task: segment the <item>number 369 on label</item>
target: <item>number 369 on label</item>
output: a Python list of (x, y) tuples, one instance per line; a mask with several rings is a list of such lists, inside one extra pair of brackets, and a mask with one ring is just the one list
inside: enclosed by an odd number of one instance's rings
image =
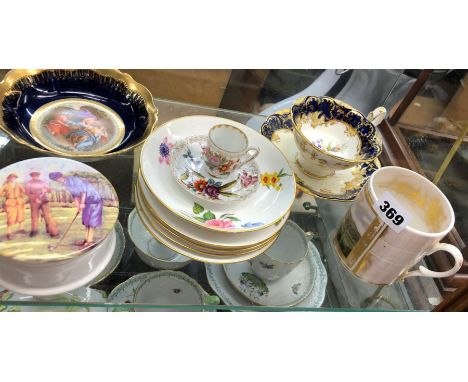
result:
[(411, 214), (396, 200), (390, 192), (384, 192), (374, 205), (374, 208), (379, 217), (394, 231), (398, 233), (400, 232), (411, 222), (412, 218)]

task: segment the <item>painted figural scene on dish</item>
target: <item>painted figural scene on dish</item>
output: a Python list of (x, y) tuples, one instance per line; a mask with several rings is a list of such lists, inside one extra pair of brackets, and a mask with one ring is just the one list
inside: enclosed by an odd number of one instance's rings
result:
[(0, 202), (1, 206), (0, 219), (0, 255), (20, 260), (48, 260), (87, 249), (103, 239), (112, 229), (118, 216), (118, 199), (112, 185), (97, 171), (81, 163), (65, 159), (37, 158), (16, 163), (7, 167), (0, 171)]
[(111, 109), (97, 102), (81, 99), (65, 99), (47, 104), (38, 109), (31, 118), (31, 132), (38, 141), (53, 151), (68, 154), (97, 154), (106, 152), (116, 147), (122, 140), (124, 132), (124, 126), (120, 117)]

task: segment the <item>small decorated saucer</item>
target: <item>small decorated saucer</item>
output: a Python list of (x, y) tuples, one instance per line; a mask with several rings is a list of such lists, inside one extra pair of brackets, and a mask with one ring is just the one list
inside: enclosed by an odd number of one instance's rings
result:
[[(156, 305), (168, 305), (167, 301), (161, 300), (166, 298), (166, 290), (170, 290), (170, 299), (169, 304), (174, 305), (175, 298), (179, 295), (177, 304), (184, 305), (188, 301), (196, 305), (204, 305), (208, 304), (217, 305), (220, 299), (216, 296), (209, 296), (193, 279), (181, 272), (167, 271), (141, 273), (130, 278), (116, 287), (108, 296), (108, 302), (114, 304), (128, 304), (136, 302), (138, 291), (141, 299), (146, 303)], [(122, 305), (122, 307), (109, 308), (108, 311), (135, 311), (134, 307), (129, 307)], [(155, 286), (159, 291), (154, 290)], [(187, 291), (187, 298), (184, 291)], [(145, 311), (148, 309), (140, 309)], [(172, 289), (170, 287), (175, 285)]]
[(177, 143), (172, 150), (170, 162), (173, 175), (182, 188), (205, 200), (217, 202), (232, 202), (245, 200), (257, 190), (260, 181), (259, 176), (259, 169), (256, 161), (251, 161), (238, 169), (229, 174), (227, 178), (220, 179), (212, 177), (208, 172), (203, 159), (203, 151), (207, 146), (207, 136), (193, 136), (185, 139)]
[(224, 265), (224, 269), (229, 280), (234, 287), (239, 292), (249, 300), (259, 305), (283, 307), (297, 305), (309, 295), (313, 288), (314, 284), (314, 278), (313, 265), (310, 256), (308, 256), (289, 273), (280, 279), (272, 281), (267, 280), (263, 280), (253, 272), (250, 262), (246, 262)]
[[(237, 306), (248, 306), (257, 305), (248, 299), (235, 288), (227, 277), (222, 265), (214, 264), (205, 264), (207, 277), (209, 283), (214, 292), (219, 296), (226, 305)], [(325, 298), (327, 281), (327, 274), (325, 268), (320, 259), (320, 255), (314, 245), (309, 242), (309, 257), (312, 263), (311, 269), (313, 273), (313, 287), (310, 293), (294, 307), (317, 308), (321, 306)]]
[[(87, 311), (92, 311), (96, 312), (101, 311), (106, 311), (106, 308), (93, 308), (76, 306), (76, 304), (89, 303), (87, 302), (98, 303), (103, 303), (107, 302), (106, 293), (103, 291), (97, 290), (90, 288), (82, 287), (70, 292), (64, 293), (58, 295), (40, 299), (36, 297), (21, 294), (0, 288), (0, 301), (17, 301), (19, 305), (0, 305), (0, 312), (27, 312), (50, 311), (64, 311), (68, 312)], [(48, 306), (46, 302), (55, 303), (69, 303), (74, 304), (69, 306)], [(43, 303), (39, 305), (21, 305), (22, 302), (28, 303), (32, 302)]]
[(273, 132), (271, 136), (272, 141), (286, 156), (295, 175), (297, 186), (305, 193), (325, 199), (341, 201), (349, 201), (353, 200), (370, 176), (380, 167), (380, 163), (377, 159), (372, 162), (361, 163), (349, 169), (336, 171), (333, 176), (322, 178), (315, 178), (306, 174), (297, 161), (296, 157), (298, 152), (292, 131), (288, 129), (278, 129)]

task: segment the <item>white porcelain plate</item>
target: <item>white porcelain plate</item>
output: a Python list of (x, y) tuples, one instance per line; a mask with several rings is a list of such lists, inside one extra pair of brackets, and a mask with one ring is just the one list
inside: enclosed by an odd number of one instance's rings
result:
[[(251, 306), (255, 304), (234, 288), (232, 284), (227, 277), (222, 265), (214, 264), (206, 264), (205, 266), (208, 281), (212, 289), (221, 299), (226, 305), (237, 306)], [(317, 308), (321, 306), (325, 298), (327, 281), (327, 274), (325, 268), (321, 262), (320, 255), (313, 244), (309, 242), (309, 255), (312, 262), (313, 280), (313, 287), (309, 295), (294, 307)]]
[(303, 191), (313, 196), (317, 196), (326, 199), (342, 201), (352, 201), (370, 176), (380, 167), (380, 163), (377, 159), (373, 162), (367, 163), (363, 163), (349, 169), (337, 171), (333, 176), (325, 178), (314, 178), (309, 176), (304, 173), (296, 162), (296, 158), (298, 151), (294, 139), (293, 132), (287, 129), (278, 129), (272, 133), (271, 141), (284, 153), (288, 160), (295, 176), (298, 187)]
[(254, 273), (250, 263), (246, 262), (234, 264), (228, 264), (224, 265), (224, 269), (229, 280), (236, 289), (248, 299), (257, 304), (267, 306), (293, 306), (298, 304), (309, 295), (313, 287), (313, 278), (312, 261), (309, 255), (289, 273), (285, 276), (277, 280), (271, 281), (262, 279)]
[(233, 235), (226, 231), (223, 232), (208, 230), (201, 226), (192, 224), (179, 216), (174, 214), (158, 201), (152, 194), (140, 177), (136, 191), (137, 198), (141, 195), (142, 208), (146, 211), (148, 216), (156, 217), (172, 229), (184, 235), (189, 237), (195, 242), (201, 243), (202, 245), (215, 246), (219, 249), (224, 249), (249, 248), (270, 238), (280, 230), (287, 220), (288, 214), (275, 224), (258, 231), (237, 232), (237, 234)]
[(208, 145), (207, 136), (195, 136), (183, 140), (177, 143), (172, 149), (170, 155), (170, 162), (172, 173), (174, 177), (182, 188), (201, 199), (219, 203), (230, 203), (247, 199), (256, 191), (259, 185), (260, 181), (259, 177), (260, 171), (255, 161), (251, 161), (230, 173), (226, 178), (215, 178), (208, 173), (206, 164), (203, 159), (203, 151)]
[[(237, 122), (212, 116), (190, 116), (172, 120), (160, 126), (146, 141), (142, 149), (141, 158), (141, 173), (151, 191), (159, 201), (174, 213), (190, 222), (213, 230), (229, 232), (249, 231), (262, 229), (277, 222), (280, 218), (288, 213), (295, 197), (295, 183), (292, 171), (285, 157), (270, 141), (254, 130)], [(256, 191), (247, 200), (234, 204), (221, 204), (208, 201), (201, 203), (196, 203), (193, 196), (188, 193), (181, 191), (177, 181), (172, 174), (170, 164), (170, 152), (178, 142), (191, 136), (207, 135), (210, 128), (218, 124), (228, 124), (239, 128), (247, 135), (250, 146), (260, 147), (260, 153), (256, 159), (257, 164), (261, 170), (260, 177), (260, 183)]]
[(141, 221), (145, 227), (153, 236), (157, 240), (161, 243), (174, 251), (198, 261), (212, 263), (224, 264), (227, 263), (233, 263), (245, 261), (255, 257), (267, 250), (275, 241), (271, 242), (259, 249), (245, 254), (236, 254), (236, 253), (220, 255), (209, 254), (192, 248), (189, 243), (179, 243), (180, 239), (169, 234), (163, 234), (153, 227), (153, 223), (149, 221), (147, 215), (141, 210), (137, 209)]

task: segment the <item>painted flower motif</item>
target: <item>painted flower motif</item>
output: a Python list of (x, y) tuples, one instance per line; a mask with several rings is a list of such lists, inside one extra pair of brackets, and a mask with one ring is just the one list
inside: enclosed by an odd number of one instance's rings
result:
[(242, 187), (245, 188), (257, 183), (258, 179), (258, 176), (252, 176), (251, 174), (247, 173), (244, 169), (240, 177)]
[(230, 160), (224, 164), (223, 165), (219, 167), (219, 171), (222, 173), (231, 171), (233, 167), (234, 167), (237, 162), (238, 161)]
[(261, 185), (263, 186), (267, 186), (268, 188), (269, 184), (269, 173), (265, 173), (261, 174)]
[(212, 227), (225, 228), (234, 228), (234, 225), (230, 219), (213, 219), (205, 221), (205, 224)]
[(192, 210), (194, 215), (191, 215), (193, 219), (210, 227), (225, 228), (231, 229), (232, 228), (236, 228), (234, 222), (238, 222), (241, 220), (236, 217), (231, 213), (225, 213), (217, 217), (213, 212), (209, 210), (205, 210), (203, 206), (195, 202)]
[(170, 150), (173, 148), (174, 144), (169, 142), (167, 137), (166, 136), (161, 144), (160, 143), (159, 150), (160, 155), (159, 159), (159, 163), (163, 164), (161, 163), (169, 164), (169, 158)]
[(193, 187), (197, 192), (202, 192), (204, 191), (206, 186), (208, 182), (204, 179), (199, 179), (194, 182)]
[(264, 225), (264, 223), (260, 222), (247, 222), (249, 223), (245, 223), (240, 226), (243, 228), (251, 228), (258, 227)]
[(219, 188), (214, 185), (210, 184), (208, 184), (204, 189), (205, 194), (212, 198), (218, 198), (220, 192)]
[(214, 155), (212, 155), (209, 157), (209, 161), (212, 165), (216, 166), (220, 165), (221, 161), (221, 160), (218, 156)]
[(277, 190), (278, 190), (281, 188), (280, 177), (279, 177), (277, 172), (274, 172), (270, 174), (269, 181), (270, 186), (271, 186)]
[(279, 172), (267, 173), (263, 173), (260, 178), (261, 180), (261, 185), (269, 188), (272, 187), (278, 191), (282, 188), (281, 178), (285, 176), (292, 176), (289, 174), (285, 173), (283, 167)]

